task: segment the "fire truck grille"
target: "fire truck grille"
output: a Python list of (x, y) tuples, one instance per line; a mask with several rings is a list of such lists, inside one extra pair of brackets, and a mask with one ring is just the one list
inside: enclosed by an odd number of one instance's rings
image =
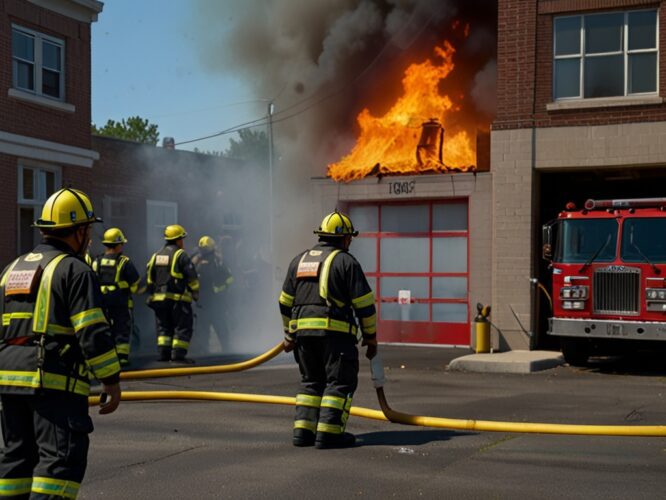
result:
[(593, 309), (595, 313), (619, 315), (626, 314), (637, 315), (640, 311), (639, 301), (640, 293), (640, 269), (620, 267), (618, 268), (602, 268), (595, 271), (593, 279)]

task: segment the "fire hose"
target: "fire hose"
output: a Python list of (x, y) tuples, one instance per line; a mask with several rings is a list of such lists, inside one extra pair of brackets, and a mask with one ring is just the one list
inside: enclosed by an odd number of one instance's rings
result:
[[(371, 362), (371, 374), (381, 411), (360, 407), (351, 407), (350, 415), (371, 419), (416, 426), (472, 431), (580, 435), (666, 437), (666, 426), (656, 425), (631, 426), (623, 425), (589, 425), (488, 421), (467, 419), (454, 419), (438, 417), (411, 415), (393, 410), (388, 404), (384, 391), (384, 370), (379, 352)], [(196, 391), (127, 391), (122, 393), (121, 401), (173, 400), (192, 400), (225, 401), (270, 404), (295, 405), (295, 398), (282, 396), (235, 393)], [(284, 350), (281, 342), (267, 352), (255, 358), (243, 362), (226, 365), (203, 367), (175, 368), (125, 372), (120, 375), (123, 380), (192, 375), (197, 374), (225, 373), (245, 370), (259, 365), (271, 359)], [(100, 395), (94, 395), (89, 398), (89, 406), (99, 405)]]

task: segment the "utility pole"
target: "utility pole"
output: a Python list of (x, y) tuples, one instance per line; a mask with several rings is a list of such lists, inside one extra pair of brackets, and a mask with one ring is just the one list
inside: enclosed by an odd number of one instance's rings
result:
[(268, 105), (268, 163), (269, 185), (269, 240), (272, 269), (272, 280), (276, 279), (275, 274), (274, 235), (273, 224), (274, 222), (273, 191), (273, 164), (274, 160), (273, 155), (273, 127), (272, 118), (274, 111), (274, 104), (271, 100)]

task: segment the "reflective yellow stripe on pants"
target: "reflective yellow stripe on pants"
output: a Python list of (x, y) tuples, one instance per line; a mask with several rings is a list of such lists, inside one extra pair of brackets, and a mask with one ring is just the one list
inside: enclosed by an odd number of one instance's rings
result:
[(31, 492), (36, 493), (72, 499), (75, 499), (78, 493), (80, 487), (80, 483), (72, 481), (42, 477), (34, 477), (32, 480)]

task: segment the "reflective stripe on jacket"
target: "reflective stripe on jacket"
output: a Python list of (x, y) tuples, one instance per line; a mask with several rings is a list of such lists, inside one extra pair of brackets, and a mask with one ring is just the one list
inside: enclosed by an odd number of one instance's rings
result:
[(199, 283), (196, 271), (188, 255), (174, 243), (168, 243), (152, 256), (147, 265), (146, 281), (152, 292), (148, 302), (156, 302), (166, 300), (192, 302), (192, 292), (199, 291)]
[(118, 380), (120, 368), (112, 335), (101, 307), (102, 300), (97, 279), (91, 268), (73, 254), (67, 245), (56, 240), (48, 240), (30, 253), (20, 257), (4, 270), (0, 279), (0, 306), (2, 317), (2, 325), (0, 332), (0, 393), (31, 393), (40, 388), (67, 391), (86, 397), (89, 393), (90, 375), (111, 384)]

